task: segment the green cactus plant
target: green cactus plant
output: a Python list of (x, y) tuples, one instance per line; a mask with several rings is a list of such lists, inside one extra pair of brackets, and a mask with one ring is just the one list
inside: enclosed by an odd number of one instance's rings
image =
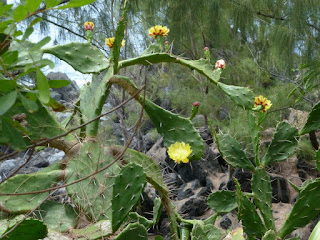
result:
[[(112, 214), (111, 210), (112, 188), (114, 180), (114, 177), (118, 175), (120, 170), (118, 164), (114, 163), (104, 171), (97, 174), (85, 180), (69, 186), (66, 188), (69, 195), (77, 205), (81, 207), (93, 221), (97, 221), (106, 219), (111, 221)], [(66, 182), (71, 183), (77, 180), (95, 172), (103, 167), (107, 166), (113, 162), (112, 156), (105, 154), (104, 148), (99, 143), (92, 141), (88, 141), (81, 144), (81, 148), (78, 154), (69, 161), (66, 169), (67, 173)]]
[(276, 240), (277, 238), (277, 233), (273, 230), (268, 230), (262, 238), (262, 240)]
[(78, 240), (90, 240), (101, 239), (104, 237), (106, 237), (112, 234), (111, 223), (111, 221), (109, 220), (103, 220), (96, 222), (97, 223), (85, 227), (80, 229), (72, 229), (71, 232), (72, 237), (77, 239)]
[(144, 226), (147, 230), (151, 228), (153, 224), (153, 221), (149, 220), (146, 218), (142, 216), (135, 212), (131, 212), (128, 214), (130, 221), (136, 222)]
[(320, 180), (319, 178), (306, 185), (301, 191), (298, 198), (285, 222), (279, 231), (279, 237), (283, 239), (287, 235), (298, 228), (303, 227), (309, 223), (312, 220), (320, 213), (320, 209), (318, 205), (318, 200), (320, 196)]
[(252, 163), (247, 157), (245, 153), (241, 148), (239, 142), (228, 134), (218, 134), (220, 135), (215, 134), (214, 136), (219, 150), (222, 155), (222, 156), (226, 161), (229, 164), (234, 167), (238, 167), (248, 169), (254, 171), (255, 167)]
[(39, 193), (35, 194), (19, 195), (4, 195), (7, 193), (11, 194), (14, 193), (23, 193), (44, 190), (51, 187), (55, 186), (63, 177), (63, 173), (59, 170), (56, 170), (44, 173), (24, 174), (17, 175), (13, 177), (8, 179), (0, 185), (0, 210), (4, 212), (15, 214), (20, 213), (25, 213), (31, 211), (37, 207), (49, 196), (49, 192)]
[(62, 233), (67, 231), (75, 227), (79, 220), (79, 214), (77, 209), (72, 207), (72, 206), (66, 204), (64, 205), (58, 202), (50, 201), (46, 201), (45, 203), (40, 206), (39, 210), (35, 211), (36, 214), (38, 219), (42, 220), (49, 228)]
[[(19, 223), (23, 218), (23, 215), (18, 215), (20, 216), (16, 216), (13, 220), (0, 220), (1, 227), (0, 230), (0, 238), (2, 238), (2, 235), (5, 239), (16, 240), (20, 239), (29, 240), (42, 239), (46, 237), (48, 232), (47, 227), (44, 223), (36, 219), (28, 218)], [(9, 231), (14, 228), (14, 230), (6, 235), (7, 231), (8, 233)], [(17, 226), (16, 228), (16, 224), (20, 224)], [(32, 229), (32, 231), (29, 230)]]
[(320, 128), (320, 123), (319, 119), (320, 115), (320, 102), (319, 102), (314, 106), (309, 114), (307, 121), (303, 127), (300, 131), (299, 134), (302, 135), (308, 133), (312, 131), (314, 131)]
[(255, 203), (259, 209), (264, 221), (264, 223), (267, 228), (268, 229), (275, 230), (275, 225), (273, 220), (272, 209), (272, 190), (270, 180), (270, 178), (264, 169), (259, 168), (254, 172), (252, 178), (251, 183), (252, 181), (252, 191), (254, 195), (254, 201)]
[(250, 200), (241, 190), (241, 188), (239, 183), (236, 178), (235, 180), (234, 178), (236, 185), (236, 196), (238, 204), (238, 220), (242, 220), (242, 224), (244, 228), (244, 230), (247, 234), (250, 240), (251, 239), (260, 238), (264, 235), (267, 230), (256, 210), (255, 206)]
[(74, 69), (80, 72), (85, 74), (92, 73), (98, 73), (108, 68), (109, 64), (108, 60), (99, 49), (93, 46), (88, 43), (79, 43), (73, 42), (75, 43), (70, 43), (62, 45), (58, 45), (42, 49), (43, 53), (47, 53), (51, 54), (64, 61), (71, 65)]
[(138, 223), (131, 223), (125, 228), (121, 231), (121, 233), (113, 240), (121, 240), (136, 239), (147, 240), (147, 231), (144, 226)]
[(114, 182), (112, 198), (112, 228), (113, 232), (116, 232), (131, 210), (135, 206), (139, 200), (143, 189), (146, 182), (146, 177), (144, 171), (142, 167), (134, 163), (129, 163), (128, 165), (124, 166), (121, 170), (119, 174), (115, 179)]
[(220, 214), (221, 213), (227, 213), (237, 208), (237, 203), (236, 199), (235, 192), (231, 191), (219, 190), (209, 195), (208, 200), (208, 206), (213, 209), (216, 213)]
[(296, 148), (298, 143), (298, 131), (297, 129), (286, 122), (280, 122), (277, 126), (272, 140), (268, 147), (267, 151), (262, 160), (262, 164), (265, 166), (269, 165), (271, 163), (285, 160), (293, 154), (294, 154)]

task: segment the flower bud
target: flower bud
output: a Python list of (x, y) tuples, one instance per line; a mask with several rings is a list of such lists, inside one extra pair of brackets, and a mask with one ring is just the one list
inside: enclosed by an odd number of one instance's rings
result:
[(204, 47), (203, 51), (204, 49), (205, 58), (208, 60), (210, 60), (210, 51), (208, 47)]
[(93, 31), (94, 25), (94, 23), (92, 22), (88, 22), (88, 21), (84, 23), (85, 32), (86, 31), (90, 30)]
[(170, 42), (169, 41), (165, 41), (165, 52), (168, 52), (170, 47)]
[(200, 103), (199, 105), (199, 101), (198, 103), (197, 101), (193, 103), (193, 106), (198, 107), (199, 107)]
[(226, 65), (224, 60), (222, 59), (221, 59), (217, 61), (215, 65), (215, 69), (221, 68), (223, 71)]

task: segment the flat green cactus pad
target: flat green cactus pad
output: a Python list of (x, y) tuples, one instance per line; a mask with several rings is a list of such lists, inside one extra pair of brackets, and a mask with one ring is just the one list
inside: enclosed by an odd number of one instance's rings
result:
[(131, 223), (124, 229), (121, 232), (114, 240), (127, 240), (132, 239), (132, 240), (136, 239), (143, 240), (147, 240), (147, 231), (144, 226), (138, 223)]
[(62, 45), (58, 45), (51, 47), (42, 49), (43, 53), (47, 53), (51, 54), (64, 61), (71, 65), (74, 69), (84, 74), (89, 73), (96, 73), (100, 72), (105, 69), (109, 66), (109, 61), (99, 49), (87, 43), (72, 42), (74, 43), (70, 43)]
[(230, 191), (220, 190), (222, 191), (217, 191), (209, 195), (208, 200), (208, 206), (213, 209), (216, 213), (227, 213), (237, 208), (237, 203), (235, 193), (234, 191)]
[(311, 112), (310, 112), (306, 123), (302, 129), (300, 130), (299, 134), (302, 135), (308, 133), (312, 131), (314, 131), (320, 128), (320, 102), (313, 107)]
[[(105, 170), (85, 180), (69, 186), (67, 188), (67, 192), (76, 204), (80, 206), (82, 210), (86, 212), (89, 217), (94, 221), (105, 220), (103, 219), (111, 220), (111, 210), (112, 188), (114, 181), (114, 177), (120, 172), (119, 166), (115, 163)], [(113, 157), (105, 154), (104, 149), (98, 142), (89, 141), (82, 144), (79, 155), (73, 157), (68, 164), (66, 169), (67, 173), (67, 184), (89, 175), (106, 166), (113, 161)]]
[(204, 148), (204, 144), (202, 139), (199, 133), (195, 128), (190, 120), (182, 117), (177, 114), (172, 113), (162, 108), (147, 99), (144, 106), (147, 113), (157, 129), (159, 133), (163, 136), (164, 140), (164, 145), (168, 148), (172, 144), (176, 142), (184, 142), (191, 146), (192, 153), (189, 159), (192, 160), (199, 160), (203, 155)]

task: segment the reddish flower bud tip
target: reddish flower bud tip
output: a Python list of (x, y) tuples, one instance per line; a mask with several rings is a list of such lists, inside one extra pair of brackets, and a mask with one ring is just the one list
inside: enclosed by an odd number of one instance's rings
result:
[(199, 107), (200, 103), (199, 105), (199, 101), (198, 103), (197, 101), (193, 103), (193, 106), (198, 107)]
[(90, 30), (93, 31), (94, 25), (94, 23), (92, 22), (88, 22), (88, 21), (84, 23), (85, 32), (86, 31)]
[(206, 51), (210, 49), (208, 47), (203, 47), (205, 48), (202, 50)]
[(165, 41), (165, 44), (170, 44), (170, 42), (169, 41)]
[(221, 68), (223, 71), (226, 65), (224, 60), (222, 59), (221, 59), (217, 61), (215, 65), (215, 69)]

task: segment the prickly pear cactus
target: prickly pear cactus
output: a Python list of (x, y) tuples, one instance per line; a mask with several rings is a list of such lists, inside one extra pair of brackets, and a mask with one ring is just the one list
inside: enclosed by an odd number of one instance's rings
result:
[(221, 235), (220, 231), (212, 224), (204, 224), (204, 222), (202, 221), (196, 220), (192, 220), (193, 224), (193, 226), (191, 234), (191, 240), (219, 240)]
[[(105, 74), (102, 78), (98, 75), (94, 75), (91, 83), (89, 86), (85, 86), (80, 96), (80, 110), (82, 117), (82, 122), (87, 122), (93, 119), (101, 114), (103, 105), (105, 102), (109, 94), (109, 80), (113, 74), (113, 68), (109, 68)], [(99, 120), (97, 120), (92, 123), (88, 124), (85, 128), (86, 135), (90, 137), (96, 136), (98, 132)]]
[(237, 208), (237, 203), (235, 193), (234, 191), (230, 191), (220, 190), (222, 191), (217, 191), (209, 195), (208, 200), (208, 206), (213, 209), (216, 213), (227, 213)]
[(229, 164), (234, 167), (236, 167), (248, 169), (254, 171), (255, 167), (252, 163), (247, 157), (244, 151), (242, 150), (240, 145), (238, 141), (229, 135), (227, 134), (221, 134), (217, 135), (215, 134), (216, 143), (217, 143), (219, 151), (222, 155), (222, 156), (226, 161)]
[[(11, 232), (5, 237), (3, 238), (7, 239), (11, 239), (15, 240), (22, 239), (27, 240), (42, 239), (46, 237), (48, 232), (47, 227), (43, 222), (36, 219), (28, 218), (21, 223)], [(0, 238), (7, 232), (14, 228), (17, 223), (22, 220), (24, 216), (20, 215), (10, 220), (4, 219), (6, 220), (0, 220)], [(32, 229), (32, 231), (29, 230)]]
[(303, 128), (300, 130), (299, 134), (302, 135), (308, 133), (312, 131), (314, 131), (320, 128), (320, 120), (319, 122), (320, 114), (320, 102), (314, 106), (309, 114), (307, 121)]
[(218, 85), (219, 88), (230, 97), (230, 99), (238, 105), (246, 109), (252, 109), (252, 108), (254, 105), (254, 95), (250, 89), (245, 87), (236, 86), (223, 84), (224, 83), (219, 82)]
[[(55, 186), (63, 176), (62, 172), (59, 170), (44, 173), (24, 174), (20, 174), (10, 178), (0, 185), (0, 194), (11, 193), (24, 193), (43, 190)], [(24, 195), (10, 196), (0, 195), (0, 210), (4, 212), (17, 214), (18, 213), (25, 213), (30, 211), (36, 208), (40, 204), (49, 196), (49, 192), (45, 192), (43, 193), (32, 194)]]
[(283, 238), (290, 233), (296, 229), (302, 227), (306, 225), (320, 213), (320, 209), (318, 201), (320, 196), (320, 179), (316, 179), (303, 188), (299, 194), (299, 196), (290, 213), (290, 214), (280, 230), (279, 231), (279, 237)]
[(298, 131), (297, 129), (286, 122), (282, 122), (277, 125), (277, 126), (272, 140), (268, 147), (267, 151), (262, 160), (262, 165), (266, 166), (273, 162), (281, 161), (285, 160), (292, 155), (295, 151), (296, 147), (298, 143)]
[(111, 223), (111, 221), (109, 220), (102, 220), (92, 225), (90, 225), (80, 229), (75, 229), (71, 230), (72, 239), (83, 240), (88, 240), (103, 239), (103, 237), (107, 237), (107, 236), (112, 234)]
[(262, 240), (275, 240), (277, 239), (277, 235), (275, 231), (273, 230), (268, 230), (262, 238)]
[(131, 223), (124, 229), (121, 232), (114, 240), (127, 240), (132, 239), (147, 240), (147, 231), (144, 226), (138, 223)]
[(252, 191), (254, 195), (254, 201), (257, 206), (259, 209), (264, 221), (266, 227), (269, 229), (275, 230), (275, 227), (273, 219), (272, 210), (272, 190), (270, 182), (270, 177), (269, 177), (264, 169), (259, 168), (253, 173), (252, 180), (251, 179), (252, 185)]
[(119, 174), (114, 181), (112, 199), (112, 228), (113, 232), (116, 232), (126, 218), (131, 209), (136, 205), (140, 198), (141, 194), (146, 182), (146, 177), (144, 171), (142, 167), (134, 163), (130, 163), (122, 168)]
[(93, 46), (88, 43), (80, 43), (75, 42), (62, 45), (58, 45), (43, 49), (42, 48), (43, 53), (47, 53), (51, 54), (64, 61), (71, 65), (74, 69), (80, 72), (85, 74), (90, 73), (98, 73), (105, 69), (110, 65), (108, 60), (99, 49)]
[(235, 181), (237, 190), (236, 191), (236, 195), (238, 203), (238, 220), (241, 220), (245, 232), (247, 233), (248, 237), (253, 239), (260, 238), (264, 235), (267, 230), (262, 221), (256, 210), (255, 206), (250, 200), (241, 190), (241, 188), (239, 183), (236, 178)]
[[(120, 171), (118, 164), (114, 163), (104, 171), (98, 173), (87, 179), (67, 187), (67, 191), (69, 195), (77, 205), (79, 205), (93, 221), (105, 220), (103, 219), (111, 220), (111, 208), (112, 190), (115, 176), (117, 176)], [(81, 149), (78, 155), (74, 157), (70, 160), (66, 169), (67, 173), (67, 183), (70, 183), (87, 176), (107, 166), (113, 162), (113, 157), (105, 154), (104, 149), (99, 143), (93, 141), (89, 141), (81, 144)]]

